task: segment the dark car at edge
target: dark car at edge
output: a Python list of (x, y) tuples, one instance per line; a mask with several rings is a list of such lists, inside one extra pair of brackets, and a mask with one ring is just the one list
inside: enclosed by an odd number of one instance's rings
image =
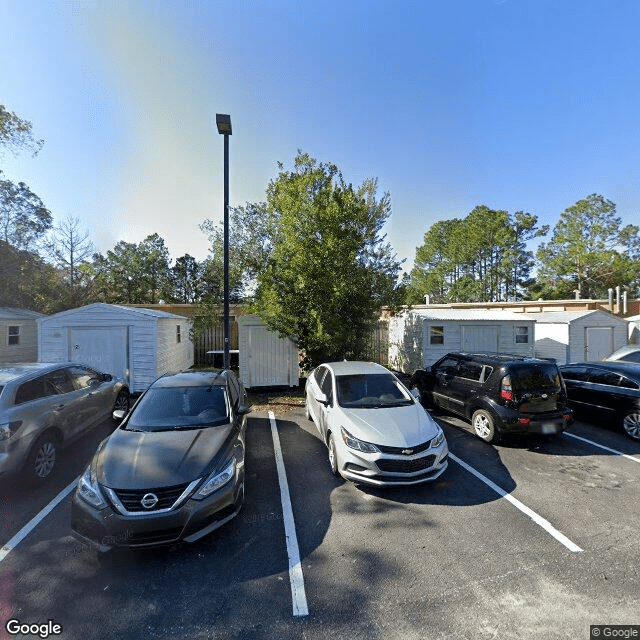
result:
[(238, 514), (244, 498), (244, 474), (246, 415), (250, 410), (242, 384), (231, 371), (188, 371), (165, 376), (155, 381), (139, 399), (119, 427), (101, 443), (80, 480), (72, 502), (72, 530), (77, 537), (105, 552), (116, 545), (134, 548), (168, 544), (180, 541), (193, 542), (215, 530)]
[(469, 421), (476, 435), (487, 442), (497, 441), (505, 433), (559, 435), (573, 420), (573, 414), (567, 403), (566, 389), (557, 365), (554, 361), (519, 356), (494, 354), (449, 353), (429, 368), (416, 370), (411, 379), (410, 386), (417, 389), (424, 404), (429, 408), (437, 408), (456, 414)]
[(640, 365), (620, 361), (608, 362), (571, 363), (560, 367), (566, 385), (569, 402), (579, 414), (584, 415), (589, 421), (600, 422), (620, 428), (630, 438), (640, 442)]

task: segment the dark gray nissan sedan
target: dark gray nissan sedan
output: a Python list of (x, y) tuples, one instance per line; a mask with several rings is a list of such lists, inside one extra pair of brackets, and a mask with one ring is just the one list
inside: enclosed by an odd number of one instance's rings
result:
[(79, 482), (72, 502), (72, 530), (77, 537), (103, 551), (118, 546), (134, 548), (168, 544), (180, 541), (193, 542), (215, 530), (237, 515), (243, 502), (246, 417), (250, 410), (242, 383), (229, 371), (190, 371), (165, 376), (155, 381), (139, 399), (116, 431), (102, 442)]

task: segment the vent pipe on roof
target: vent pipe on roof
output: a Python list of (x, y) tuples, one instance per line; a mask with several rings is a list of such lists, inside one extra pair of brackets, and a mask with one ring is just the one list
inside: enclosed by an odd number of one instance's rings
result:
[(627, 290), (624, 290), (622, 296), (623, 294), (623, 315), (626, 315), (628, 310), (627, 307), (627, 294), (628, 296)]
[(423, 297), (425, 297), (425, 305), (430, 305), (430, 296), (431, 295), (427, 294)]
[(575, 296), (575, 300), (580, 300), (580, 291), (579, 289), (575, 289), (574, 292)]
[(608, 292), (608, 301), (609, 311), (613, 313), (613, 289), (609, 287)]
[(620, 298), (620, 285), (616, 286), (616, 314), (620, 314), (621, 309)]

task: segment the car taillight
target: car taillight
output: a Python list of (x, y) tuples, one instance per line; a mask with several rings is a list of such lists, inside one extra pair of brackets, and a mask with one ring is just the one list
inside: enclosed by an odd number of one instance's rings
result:
[(510, 376), (508, 375), (502, 379), (500, 395), (502, 399), (508, 400), (512, 400), (513, 396), (511, 383)]

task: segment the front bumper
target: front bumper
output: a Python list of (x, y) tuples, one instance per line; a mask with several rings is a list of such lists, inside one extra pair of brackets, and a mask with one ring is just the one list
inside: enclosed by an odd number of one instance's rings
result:
[(129, 516), (122, 515), (110, 505), (98, 510), (89, 505), (75, 494), (72, 503), (72, 532), (77, 538), (101, 551), (107, 551), (115, 547), (141, 548), (172, 544), (180, 541), (194, 542), (225, 524), (239, 513), (244, 499), (244, 473), (238, 473), (234, 479), (203, 500), (189, 499), (176, 509), (163, 513), (145, 513), (141, 515)]
[(448, 465), (448, 448), (445, 440), (441, 445), (413, 455), (376, 453), (365, 453), (351, 449), (344, 444), (337, 449), (338, 466), (340, 474), (345, 478), (355, 482), (378, 486), (399, 486), (412, 485), (435, 480), (444, 473)]

